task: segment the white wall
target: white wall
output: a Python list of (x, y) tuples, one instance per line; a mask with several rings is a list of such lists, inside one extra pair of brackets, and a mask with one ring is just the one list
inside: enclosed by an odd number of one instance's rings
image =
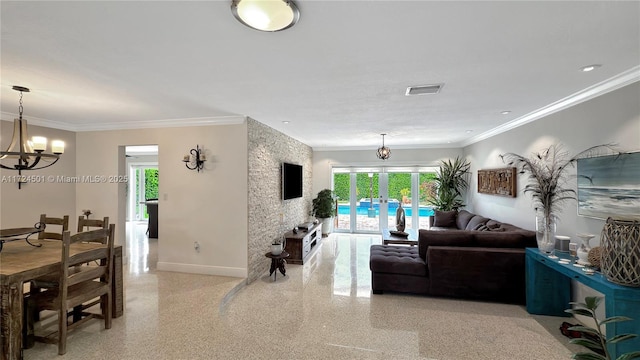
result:
[[(155, 144), (159, 146), (158, 158), (159, 180), (159, 256), (158, 269), (239, 277), (247, 277), (247, 129), (244, 123), (236, 125), (219, 125), (195, 127), (83, 132), (77, 133), (77, 146), (84, 151), (77, 153), (77, 175), (102, 175), (107, 177), (125, 174), (124, 146)], [(126, 188), (124, 184), (110, 183), (90, 184), (81, 182), (77, 187), (77, 209), (90, 208), (96, 217), (108, 216), (118, 219), (117, 243), (123, 244), (124, 238), (124, 218), (126, 202)], [(183, 156), (197, 144), (204, 147), (207, 158), (204, 171), (199, 172), (188, 170), (182, 160)], [(194, 241), (200, 243), (200, 252), (195, 252)]]
[[(0, 185), (0, 228), (7, 228), (32, 226), (40, 219), (40, 214), (45, 213), (49, 216), (56, 217), (70, 215), (70, 229), (76, 229), (77, 217), (75, 184), (59, 181), (59, 177), (75, 176), (76, 170), (76, 134), (73, 132), (37, 126), (28, 125), (29, 138), (36, 136), (45, 136), (48, 140), (48, 153), (51, 149), (50, 145), (52, 140), (63, 140), (65, 144), (65, 152), (56, 164), (41, 170), (23, 171), (23, 175), (28, 176), (39, 182), (35, 183), (23, 184), (22, 189), (18, 189), (18, 184), (13, 181), (18, 175), (18, 171), (0, 169), (0, 177), (2, 181)], [(3, 151), (9, 147), (13, 133), (13, 120), (8, 121), (0, 121), (0, 145)], [(3, 164), (9, 165), (8, 160), (3, 160)]]
[(383, 161), (376, 157), (376, 149), (352, 151), (313, 151), (313, 196), (323, 189), (330, 188), (332, 183), (331, 172), (332, 167), (341, 166), (357, 166), (361, 167), (374, 166), (378, 167), (385, 166), (437, 166), (439, 161), (464, 155), (462, 149), (458, 148), (437, 148), (415, 149), (394, 149), (391, 145), (387, 145), (391, 148), (391, 157), (387, 160)]
[[(616, 142), (623, 149), (628, 151), (640, 150), (640, 83), (637, 82), (620, 89), (481, 142), (466, 147), (464, 151), (471, 163), (473, 179), (467, 202), (472, 211), (485, 216), (533, 230), (535, 229), (535, 215), (530, 196), (521, 193), (527, 179), (522, 175), (517, 179), (519, 192), (517, 198), (507, 198), (477, 193), (477, 170), (505, 166), (497, 155), (507, 152), (512, 152), (525, 156), (545, 148), (554, 143), (562, 143), (571, 156), (591, 146)], [(576, 233), (591, 233), (596, 235), (590, 245), (595, 246), (599, 244), (600, 236), (605, 220), (577, 216), (577, 203), (573, 201), (564, 205), (558, 226), (558, 234), (571, 236), (574, 242), (581, 243)], [(572, 301), (583, 301), (585, 296), (603, 296), (603, 294), (572, 280)], [(598, 309), (598, 318), (605, 318), (604, 305)], [(578, 316), (579, 320), (584, 323), (590, 323), (587, 318)], [(570, 172), (574, 177), (577, 171), (573, 167)], [(573, 185), (574, 191), (578, 184), (574, 181)]]
[[(470, 161), (473, 177), (466, 207), (479, 214), (529, 229), (535, 229), (535, 217), (531, 197), (522, 193), (527, 180), (523, 175), (518, 177), (518, 194), (516, 199), (477, 193), (477, 170), (502, 167), (506, 166), (498, 156), (503, 153), (511, 152), (526, 156), (544, 149), (554, 143), (562, 143), (571, 156), (597, 144), (616, 143), (624, 150), (640, 150), (640, 83), (635, 83), (536, 121), (464, 148), (464, 153)], [(604, 220), (577, 216), (577, 203), (572, 201), (564, 204), (564, 209), (559, 215), (558, 234), (567, 235), (580, 242), (574, 235), (581, 232), (597, 234), (592, 244), (598, 245), (599, 235), (604, 225)], [(575, 177), (576, 167), (569, 169), (570, 176)], [(576, 189), (575, 179), (571, 186)]]

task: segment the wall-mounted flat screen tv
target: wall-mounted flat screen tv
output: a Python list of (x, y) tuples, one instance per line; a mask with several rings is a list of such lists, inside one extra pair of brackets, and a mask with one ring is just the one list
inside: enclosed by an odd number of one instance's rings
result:
[(282, 163), (282, 196), (283, 200), (298, 198), (302, 197), (303, 191), (303, 166), (289, 163)]

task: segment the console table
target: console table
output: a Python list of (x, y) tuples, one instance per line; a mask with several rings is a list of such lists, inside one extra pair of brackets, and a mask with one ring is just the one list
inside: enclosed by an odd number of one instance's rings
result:
[(286, 240), (285, 251), (291, 255), (287, 260), (288, 263), (302, 265), (317, 246), (322, 240), (322, 225), (320, 223), (313, 226), (306, 231), (299, 229), (296, 234), (292, 231), (288, 231), (284, 236)]
[[(535, 248), (527, 248), (525, 261), (526, 271), (526, 302), (527, 312), (531, 314), (557, 316), (571, 316), (563, 310), (570, 308), (571, 294), (571, 279), (575, 280), (606, 295), (604, 301), (606, 317), (619, 316), (627, 316), (634, 320), (628, 321), (611, 323), (606, 325), (607, 338), (624, 333), (640, 333), (640, 288), (629, 287), (618, 285), (609, 281), (599, 272), (589, 276), (580, 268), (571, 264), (562, 264), (556, 259), (552, 259)], [(640, 349), (640, 337), (614, 344), (608, 344), (608, 350), (614, 359), (622, 354)], [(561, 254), (560, 258), (569, 256)]]

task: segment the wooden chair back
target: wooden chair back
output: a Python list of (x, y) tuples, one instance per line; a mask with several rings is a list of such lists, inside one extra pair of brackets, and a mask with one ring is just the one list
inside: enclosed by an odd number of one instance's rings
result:
[[(109, 226), (109, 217), (104, 217), (102, 220), (98, 219), (88, 219), (83, 216), (79, 216), (78, 221), (78, 225), (77, 232), (79, 233), (84, 232), (93, 228), (98, 228), (107, 229)], [(106, 243), (107, 239), (105, 238), (100, 241), (91, 241), (96, 242)]]
[[(111, 328), (112, 308), (112, 299), (111, 287), (113, 267), (113, 254), (115, 225), (111, 224), (107, 229), (101, 229), (83, 232), (71, 236), (69, 230), (63, 233), (59, 288), (35, 294), (32, 300), (35, 304), (37, 311), (44, 310), (58, 310), (58, 331), (57, 335), (58, 351), (60, 355), (66, 354), (66, 345), (67, 331), (85, 322), (94, 316), (87, 316), (71, 324), (68, 324), (67, 317), (69, 310), (81, 305), (85, 302), (100, 296), (102, 313), (100, 317), (104, 319), (106, 329)], [(105, 245), (93, 249), (73, 254), (71, 250), (74, 245), (81, 242), (100, 243), (103, 238), (108, 239)], [(51, 339), (36, 337), (36, 340), (51, 342)], [(98, 267), (94, 263), (100, 263)]]
[[(46, 214), (40, 214), (40, 223), (46, 224), (45, 231), (38, 233), (38, 239), (41, 240), (45, 239), (62, 240), (63, 236), (63, 232), (69, 230), (69, 216), (65, 214), (62, 218), (48, 217), (47, 218)], [(61, 226), (61, 230), (58, 232), (54, 232), (51, 225)]]
[(78, 221), (78, 225), (77, 232), (83, 232), (89, 230), (92, 228), (101, 228), (105, 229), (109, 227), (109, 217), (105, 217), (102, 219), (88, 219), (83, 216), (79, 216)]

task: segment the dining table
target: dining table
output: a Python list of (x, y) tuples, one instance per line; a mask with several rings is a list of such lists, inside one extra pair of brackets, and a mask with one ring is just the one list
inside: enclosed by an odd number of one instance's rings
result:
[(0, 252), (1, 252), (5, 243), (10, 242), (24, 240), (31, 246), (39, 247), (41, 245), (32, 243), (29, 238), (34, 235), (44, 231), (46, 225), (39, 222), (32, 227), (14, 228), (4, 229), (0, 229)]
[[(33, 246), (24, 241), (6, 242), (0, 254), (0, 336), (1, 360), (13, 360), (22, 359), (23, 351), (22, 340), (24, 296), (23, 284), (44, 275), (59, 272), (62, 259), (62, 243), (58, 240), (31, 240), (37, 246)], [(114, 249), (112, 289), (112, 301), (113, 309), (112, 316), (116, 318), (122, 316), (124, 311), (122, 245), (115, 245)], [(74, 243), (70, 249), (70, 254), (73, 255), (94, 249), (104, 245), (96, 243)]]

